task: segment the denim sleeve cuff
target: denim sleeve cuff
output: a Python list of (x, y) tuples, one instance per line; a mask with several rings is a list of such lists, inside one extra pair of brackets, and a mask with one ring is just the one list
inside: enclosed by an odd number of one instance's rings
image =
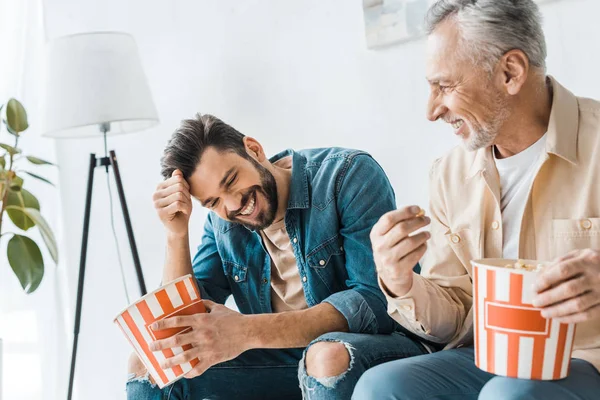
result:
[(201, 299), (206, 300), (215, 301), (208, 293), (204, 287), (201, 283), (197, 278), (195, 278), (196, 282), (197, 285), (200, 292), (200, 295)]
[(350, 333), (378, 333), (379, 328), (376, 316), (374, 312), (369, 304), (362, 294), (355, 290), (346, 290), (333, 294), (323, 301), (330, 304), (334, 307), (346, 318)]

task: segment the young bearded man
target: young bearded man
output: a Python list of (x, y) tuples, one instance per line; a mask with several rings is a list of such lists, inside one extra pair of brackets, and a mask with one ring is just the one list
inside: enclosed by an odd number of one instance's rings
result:
[[(242, 134), (213, 116), (203, 115), (183, 122), (168, 144), (162, 162), (162, 173), (165, 178), (154, 195), (155, 206), (167, 232), (167, 257), (163, 279), (164, 283), (186, 274), (194, 274), (209, 313), (168, 319), (158, 323), (158, 329), (180, 326), (192, 326), (191, 332), (153, 343), (154, 351), (191, 344), (193, 348), (166, 360), (163, 367), (172, 367), (198, 357), (201, 361), (187, 377), (161, 391), (148, 380), (143, 366), (135, 355), (131, 360), (128, 399), (161, 399), (167, 394), (173, 399), (290, 399), (304, 397), (310, 399), (348, 399), (360, 375), (369, 368), (386, 361), (427, 353), (424, 347), (398, 330), (399, 326), (387, 315), (385, 297), (378, 287), (369, 236), (370, 229), (382, 215), (395, 208), (394, 193), (384, 172), (374, 159), (364, 152), (337, 148), (296, 151), (288, 150), (268, 159), (259, 141)], [(192, 209), (192, 197), (210, 210), (201, 243), (195, 256), (190, 258), (188, 225)], [(231, 294), (241, 312), (234, 311), (222, 305)]]

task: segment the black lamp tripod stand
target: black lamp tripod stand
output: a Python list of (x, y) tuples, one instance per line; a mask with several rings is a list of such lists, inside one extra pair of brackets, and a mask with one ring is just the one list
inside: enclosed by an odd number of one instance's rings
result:
[(109, 167), (112, 167), (128, 236), (140, 291), (143, 296), (147, 293), (136, 245), (130, 219), (120, 174), (116, 155), (114, 151), (107, 152), (106, 139), (107, 132), (110, 130), (110, 123), (104, 123), (100, 125), (100, 129), (104, 136), (105, 152), (105, 156), (100, 158), (96, 157), (94, 153), (90, 154), (86, 200), (80, 261), (74, 331), (68, 391), (68, 400), (72, 400), (72, 395), (79, 333), (80, 327), (86, 261), (91, 204), (94, 174), (96, 167), (100, 166), (104, 166), (108, 175)]

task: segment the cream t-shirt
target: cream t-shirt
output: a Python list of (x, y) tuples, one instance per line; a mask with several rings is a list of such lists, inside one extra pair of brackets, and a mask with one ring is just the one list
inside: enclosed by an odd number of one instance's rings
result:
[(279, 312), (306, 309), (307, 305), (299, 272), (289, 236), (285, 227), (284, 219), (276, 222), (261, 232), (264, 244), (272, 259), (271, 268), (271, 301), (273, 312)]
[[(273, 223), (272, 225), (260, 232), (264, 244), (271, 258), (271, 301), (273, 312), (279, 312), (304, 309), (308, 308), (305, 297), (300, 275), (290, 239), (285, 226), (285, 221), (282, 217), (282, 219)], [(292, 160), (290, 156), (277, 161), (274, 165), (280, 168), (292, 169)]]

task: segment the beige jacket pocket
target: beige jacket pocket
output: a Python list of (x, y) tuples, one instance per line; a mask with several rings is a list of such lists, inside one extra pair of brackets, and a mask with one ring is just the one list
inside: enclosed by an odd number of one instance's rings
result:
[(584, 218), (577, 219), (557, 219), (553, 220), (552, 242), (554, 255), (556, 257), (561, 257), (573, 250), (592, 248), (590, 249), (600, 250), (600, 218)]

